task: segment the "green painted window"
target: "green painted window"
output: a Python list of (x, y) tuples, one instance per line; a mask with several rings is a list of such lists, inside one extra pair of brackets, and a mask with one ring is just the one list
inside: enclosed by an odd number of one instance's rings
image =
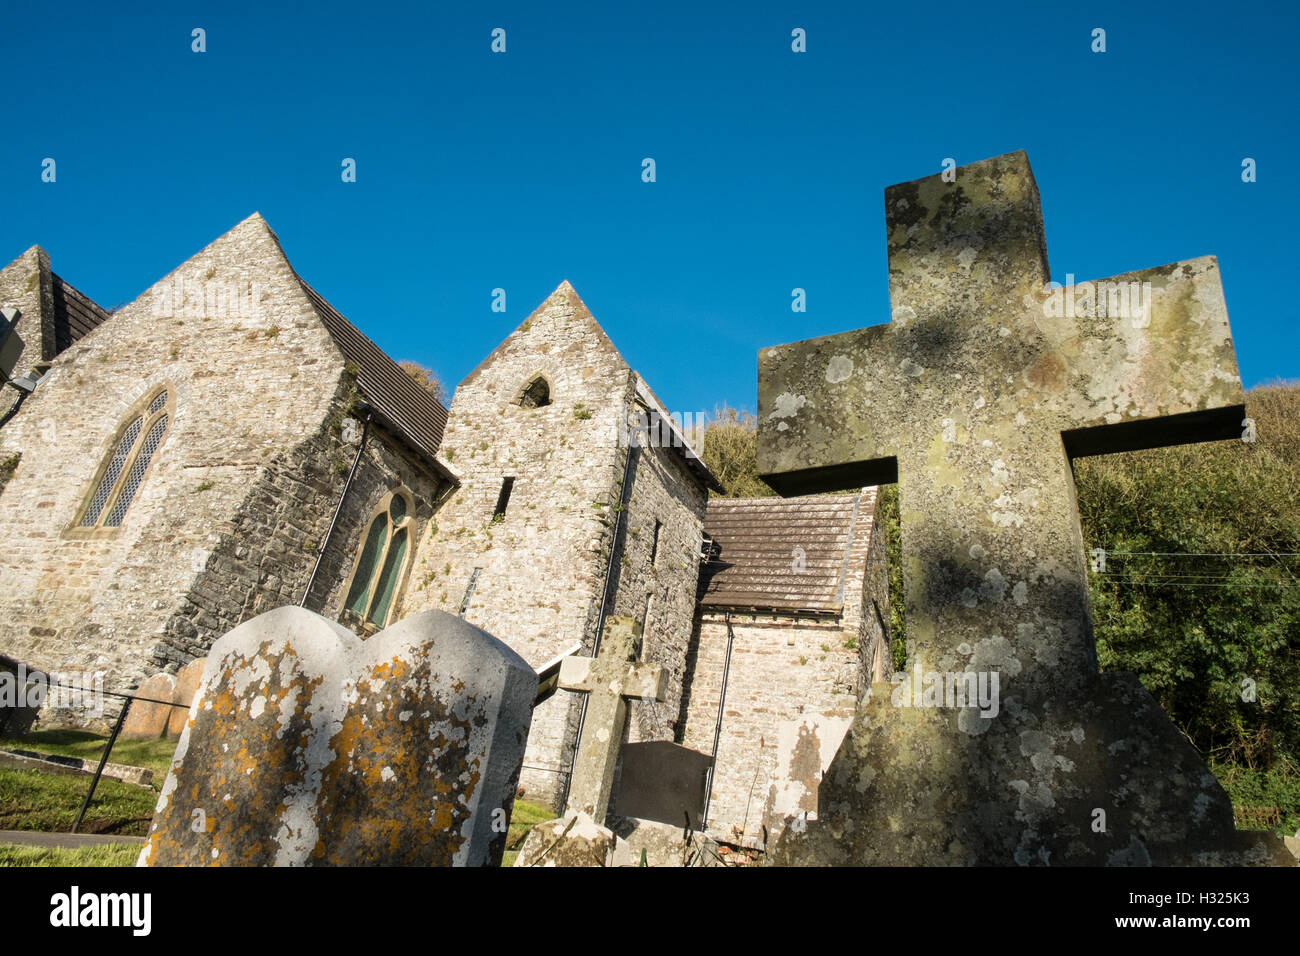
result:
[(358, 557), (341, 616), (342, 622), (365, 629), (379, 629), (385, 626), (406, 565), (410, 535), (410, 505), (403, 492), (395, 490), (382, 504), (372, 519)]

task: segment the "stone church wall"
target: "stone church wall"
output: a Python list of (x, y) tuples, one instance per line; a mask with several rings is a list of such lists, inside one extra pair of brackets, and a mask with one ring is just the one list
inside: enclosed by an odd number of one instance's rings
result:
[[(205, 559), (202, 573), (165, 626), (165, 640), (154, 653), (160, 664), (180, 664), (205, 654), (215, 639), (242, 622), (274, 608), (300, 602), (346, 482), (358, 445), (343, 441), (340, 424), (349, 411), (351, 390), (341, 388), (332, 412), (312, 436), (269, 464), (250, 488), (230, 530)], [(415, 508), (411, 529), (413, 550), (430, 519), (441, 486), (436, 478), (388, 434), (373, 427), (306, 603), (308, 608), (337, 621), (364, 535), (379, 504), (388, 492), (403, 485), (410, 491)]]
[[(238, 529), (250, 495), (270, 469), (321, 427), (331, 413), (345, 375), (343, 360), (314, 313), (266, 224), (254, 217), (222, 237), (58, 357), (51, 374), (0, 433), (0, 458), (20, 452), (22, 460), (0, 499), (0, 651), (38, 667), (62, 671), (104, 672), (106, 689), (132, 688), (166, 661), (178, 662), (202, 646), (167, 626), (202, 581), (207, 554)], [(175, 404), (166, 434), (120, 527), (87, 532), (73, 526), (102, 462), (110, 452), (132, 408), (165, 384)], [(198, 294), (197, 300), (159, 303), (158, 294), (178, 277), (199, 290), (249, 288), (257, 282), (258, 309)], [(225, 626), (215, 605), (203, 624), (214, 635)], [(248, 565), (239, 568), (238, 588), (255, 588)]]
[[(441, 455), (463, 483), (434, 517), (418, 555), (401, 613), (407, 614), (433, 607), (459, 614), (510, 645), (536, 668), (578, 644), (587, 655), (593, 648), (627, 461), (625, 421), (635, 393), (635, 376), (570, 287), (565, 283), (514, 332), (456, 389)], [(651, 626), (643, 639), (646, 657), (666, 666), (673, 686), (671, 701), (633, 711), (634, 739), (671, 739), (692, 614), (705, 493), (670, 449), (638, 449), (623, 544), (614, 557), (614, 599), (608, 613), (642, 618), (651, 595)], [(582, 698), (563, 689), (535, 710), (521, 785), (530, 799), (553, 804), (559, 799), (569, 768)], [(518, 404), (523, 390), (540, 375), (548, 382), (550, 404), (529, 408)], [(504, 516), (493, 520), (505, 479), (514, 478)], [(656, 562), (651, 566), (655, 520), (661, 523)]]
[[(537, 668), (579, 642), (590, 651), (610, 547), (612, 516), (623, 471), (623, 455), (615, 440), (631, 372), (583, 310), (575, 294), (555, 294), (511, 335), (455, 392), (440, 457), (463, 482), (434, 518), (420, 548), (401, 610), (404, 616), (433, 607), (458, 614), (497, 637)], [(578, 696), (561, 691), (535, 711), (521, 784), (530, 798), (544, 802), (557, 799), (571, 754), (566, 742), (577, 719)], [(534, 409), (517, 404), (525, 387), (539, 374), (549, 383), (551, 403)], [(505, 478), (515, 479), (503, 517), (493, 520)]]
[[(728, 841), (761, 847), (764, 809), (778, 766), (778, 734), (781, 723), (805, 715), (833, 714), (851, 717), (856, 705), (859, 659), (855, 631), (846, 631), (838, 618), (818, 619), (769, 614), (732, 614), (732, 628), (735, 634), (708, 823), (709, 831)], [(728, 639), (724, 613), (709, 611), (701, 615), (682, 744), (706, 754), (712, 749)]]
[[(45, 343), (46, 330), (42, 328), (41, 316), (53, 313), (53, 286), (49, 256), (41, 249), (34, 246), (23, 253), (20, 257), (0, 271), (0, 305), (16, 308), (20, 311), (16, 329), (25, 346), (13, 371), (14, 376), (25, 374), (42, 360), (43, 352), (52, 350), (53, 343)], [(10, 388), (0, 400), (0, 412), (6, 411), (19, 394)]]
[(637, 461), (626, 519), (626, 528), (616, 567), (618, 578), (613, 614), (633, 617), (643, 623), (642, 660), (662, 665), (667, 676), (668, 697), (664, 702), (631, 701), (628, 737), (630, 741), (675, 740), (679, 718), (681, 690), (685, 674), (695, 608), (703, 524), (707, 492), (687, 470), (677, 449), (651, 447), (637, 450)]

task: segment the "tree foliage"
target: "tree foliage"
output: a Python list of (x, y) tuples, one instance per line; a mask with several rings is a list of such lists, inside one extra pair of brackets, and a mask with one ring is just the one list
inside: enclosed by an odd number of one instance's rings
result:
[(1265, 770), (1300, 755), (1300, 562), (1294, 555), (1300, 552), (1300, 386), (1261, 386), (1247, 394), (1247, 414), (1256, 422), (1256, 442), (1234, 440), (1079, 460), (1074, 465), (1086, 546), (1106, 549), (1106, 572), (1093, 574), (1091, 589), (1099, 659), (1103, 668), (1135, 671), (1173, 720), (1201, 750), (1215, 760)]
[(775, 492), (758, 477), (756, 454), (756, 416), (747, 410), (721, 405), (716, 408), (712, 417), (692, 436), (701, 458), (726, 489), (724, 497), (743, 498), (774, 496)]
[(397, 363), (398, 367), (419, 386), (427, 391), (437, 400), (444, 405), (448, 404), (450, 398), (442, 381), (435, 371), (411, 360), (405, 360)]

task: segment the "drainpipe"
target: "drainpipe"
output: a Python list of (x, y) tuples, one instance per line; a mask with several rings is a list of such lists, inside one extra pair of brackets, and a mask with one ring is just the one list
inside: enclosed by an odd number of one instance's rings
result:
[(720, 734), (723, 720), (729, 673), (729, 668), (734, 640), (734, 632), (731, 622), (731, 614), (729, 610), (725, 615), (728, 639), (721, 685), (717, 718), (706, 787), (706, 799), (699, 829), (702, 833), (706, 829), (715, 773), (717, 755), (720, 741)]
[(369, 429), (374, 413), (369, 405), (361, 404), (357, 410), (364, 410), (365, 417), (362, 434), (358, 448), (337, 504), (329, 527), (318, 552), (315, 563), (300, 602), (300, 607), (304, 607), (313, 585), (327, 547), (334, 531), (345, 500), (352, 483), (367, 442)]
[[(616, 559), (623, 536), (627, 510), (631, 494), (632, 477), (640, 446), (629, 441), (620, 497), (620, 503), (612, 538), (608, 564), (606, 570), (592, 654), (593, 659), (598, 655), (605, 621), (611, 600), (611, 590)], [(583, 694), (581, 704), (577, 732), (573, 752), (560, 803), (560, 813), (564, 812), (575, 768), (587, 710), (589, 695)]]

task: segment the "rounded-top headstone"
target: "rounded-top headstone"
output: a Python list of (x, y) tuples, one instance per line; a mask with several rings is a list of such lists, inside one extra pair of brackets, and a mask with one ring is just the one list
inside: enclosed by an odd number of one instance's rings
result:
[(264, 614), (221, 637), (209, 653), (189, 725), (183, 733), (140, 862), (149, 865), (491, 865), (500, 861), (528, 731), (538, 678), (524, 660), (491, 635), (441, 610), (415, 615), (364, 641), (339, 625), (304, 609), (287, 606)]

